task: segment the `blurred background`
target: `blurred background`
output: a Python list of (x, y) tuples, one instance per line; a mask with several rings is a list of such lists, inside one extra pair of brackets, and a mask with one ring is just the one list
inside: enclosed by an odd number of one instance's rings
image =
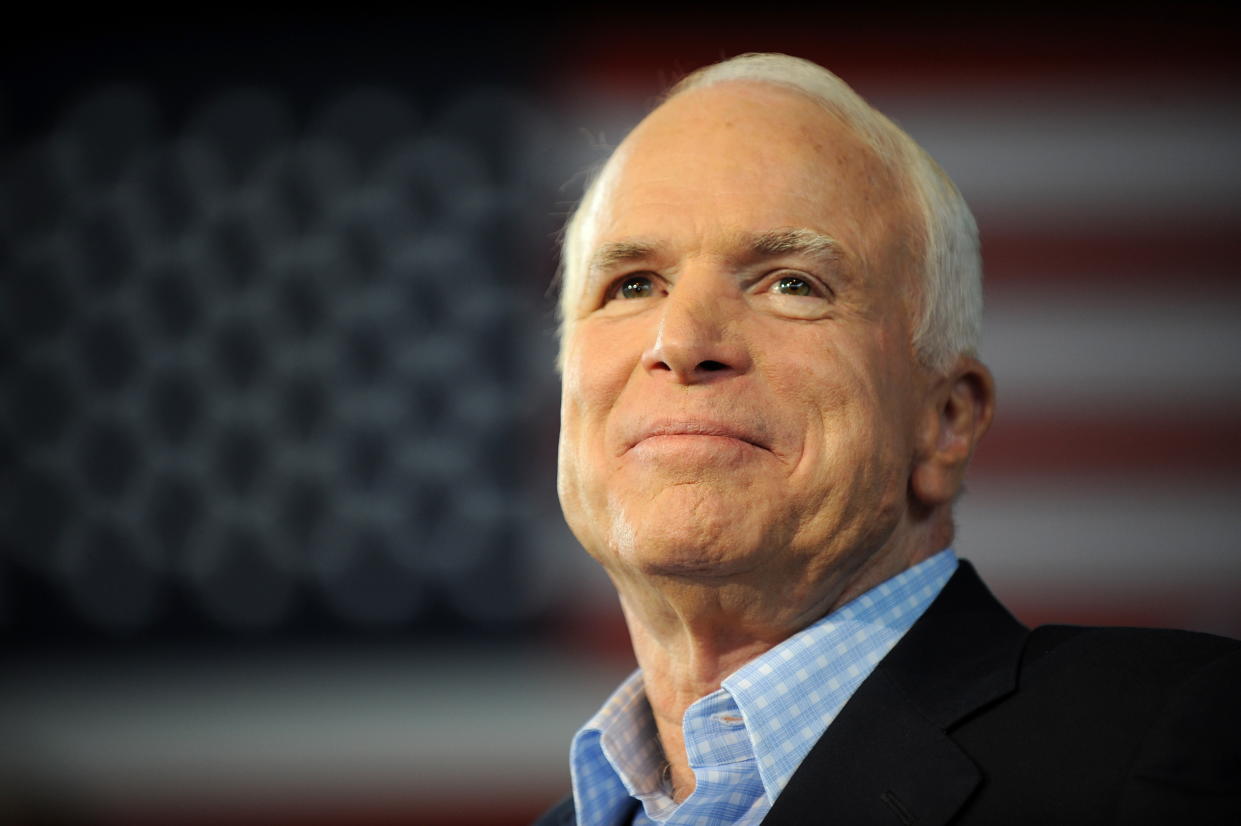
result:
[(966, 14), (819, 15), (779, 24), (732, 15), (490, 20), (386, 14), (162, 18), (110, 15), (8, 26), (0, 62), (0, 739), (0, 823), (523, 824), (568, 789), (567, 741), (633, 663), (612, 592), (564, 528), (553, 493), (557, 408), (552, 280), (558, 230), (582, 188), (582, 171), (602, 160), (670, 82), (697, 66), (746, 51), (787, 51), (829, 66), (927, 147), (962, 188), (982, 227), (988, 303), (984, 355), (999, 380), (999, 416), (973, 467), (955, 543), (1024, 621), (1167, 625), (1241, 636), (1241, 101), (1234, 30), (1227, 19), (1183, 9), (1173, 16), (980, 17)]

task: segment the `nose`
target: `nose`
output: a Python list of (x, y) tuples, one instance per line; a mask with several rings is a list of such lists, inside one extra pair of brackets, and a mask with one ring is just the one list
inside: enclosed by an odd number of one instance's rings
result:
[(746, 373), (751, 367), (751, 356), (738, 327), (739, 320), (733, 301), (723, 292), (715, 291), (688, 277), (683, 277), (663, 299), (654, 340), (642, 355), (641, 364), (649, 374), (686, 385), (710, 383)]

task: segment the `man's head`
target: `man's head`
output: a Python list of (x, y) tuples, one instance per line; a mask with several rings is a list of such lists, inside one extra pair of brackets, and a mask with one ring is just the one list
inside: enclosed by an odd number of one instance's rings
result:
[[(747, 80), (794, 88), (808, 95), (846, 124), (896, 177), (900, 178), (920, 213), (904, 242), (921, 247), (920, 300), (914, 334), (917, 351), (924, 364), (942, 371), (950, 367), (959, 354), (976, 355), (981, 333), (982, 301), (982, 273), (976, 222), (958, 190), (930, 155), (884, 115), (873, 108), (837, 76), (810, 61), (779, 54), (747, 54), (703, 68), (685, 77), (666, 94), (665, 101), (694, 89), (730, 80)], [(615, 152), (591, 184), (566, 228), (562, 257), (560, 308), (563, 340), (573, 316), (572, 311), (589, 263), (593, 217), (607, 193), (607, 182), (616, 174), (623, 156)]]
[(784, 593), (798, 611), (819, 612), (841, 594), (827, 593), (843, 572), (906, 567), (951, 539), (950, 509), (971, 451), (991, 415), (991, 379), (974, 359), (980, 287), (973, 220), (951, 184), (909, 139), (823, 69), (793, 58), (751, 55), (693, 74), (622, 143), (588, 192), (569, 227), (564, 254), (560, 496), (570, 527), (620, 584), (651, 579), (732, 583), (738, 600), (749, 590)]

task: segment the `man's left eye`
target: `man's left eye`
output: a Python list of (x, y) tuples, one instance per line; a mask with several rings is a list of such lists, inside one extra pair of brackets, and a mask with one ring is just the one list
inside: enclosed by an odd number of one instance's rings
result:
[(620, 283), (618, 291), (619, 296), (626, 299), (632, 299), (649, 297), (654, 291), (654, 286), (650, 278), (643, 276), (632, 276), (625, 279)]
[(794, 276), (787, 276), (780, 279), (774, 286), (775, 291), (781, 294), (799, 296), (809, 296), (813, 295), (813, 289), (810, 283), (806, 280), (802, 278)]

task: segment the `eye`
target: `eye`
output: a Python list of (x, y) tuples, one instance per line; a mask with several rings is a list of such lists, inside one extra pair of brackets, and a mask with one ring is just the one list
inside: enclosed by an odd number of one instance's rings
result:
[(654, 293), (654, 285), (650, 277), (639, 275), (625, 277), (613, 289), (612, 297), (627, 299), (647, 298)]
[(651, 302), (666, 294), (667, 285), (657, 273), (642, 271), (620, 276), (611, 281), (594, 311), (612, 316), (625, 315), (640, 312), (651, 306)]
[(785, 276), (778, 280), (773, 287), (774, 291), (780, 294), (798, 296), (810, 296), (814, 295), (814, 290), (811, 284), (805, 279), (795, 276)]

